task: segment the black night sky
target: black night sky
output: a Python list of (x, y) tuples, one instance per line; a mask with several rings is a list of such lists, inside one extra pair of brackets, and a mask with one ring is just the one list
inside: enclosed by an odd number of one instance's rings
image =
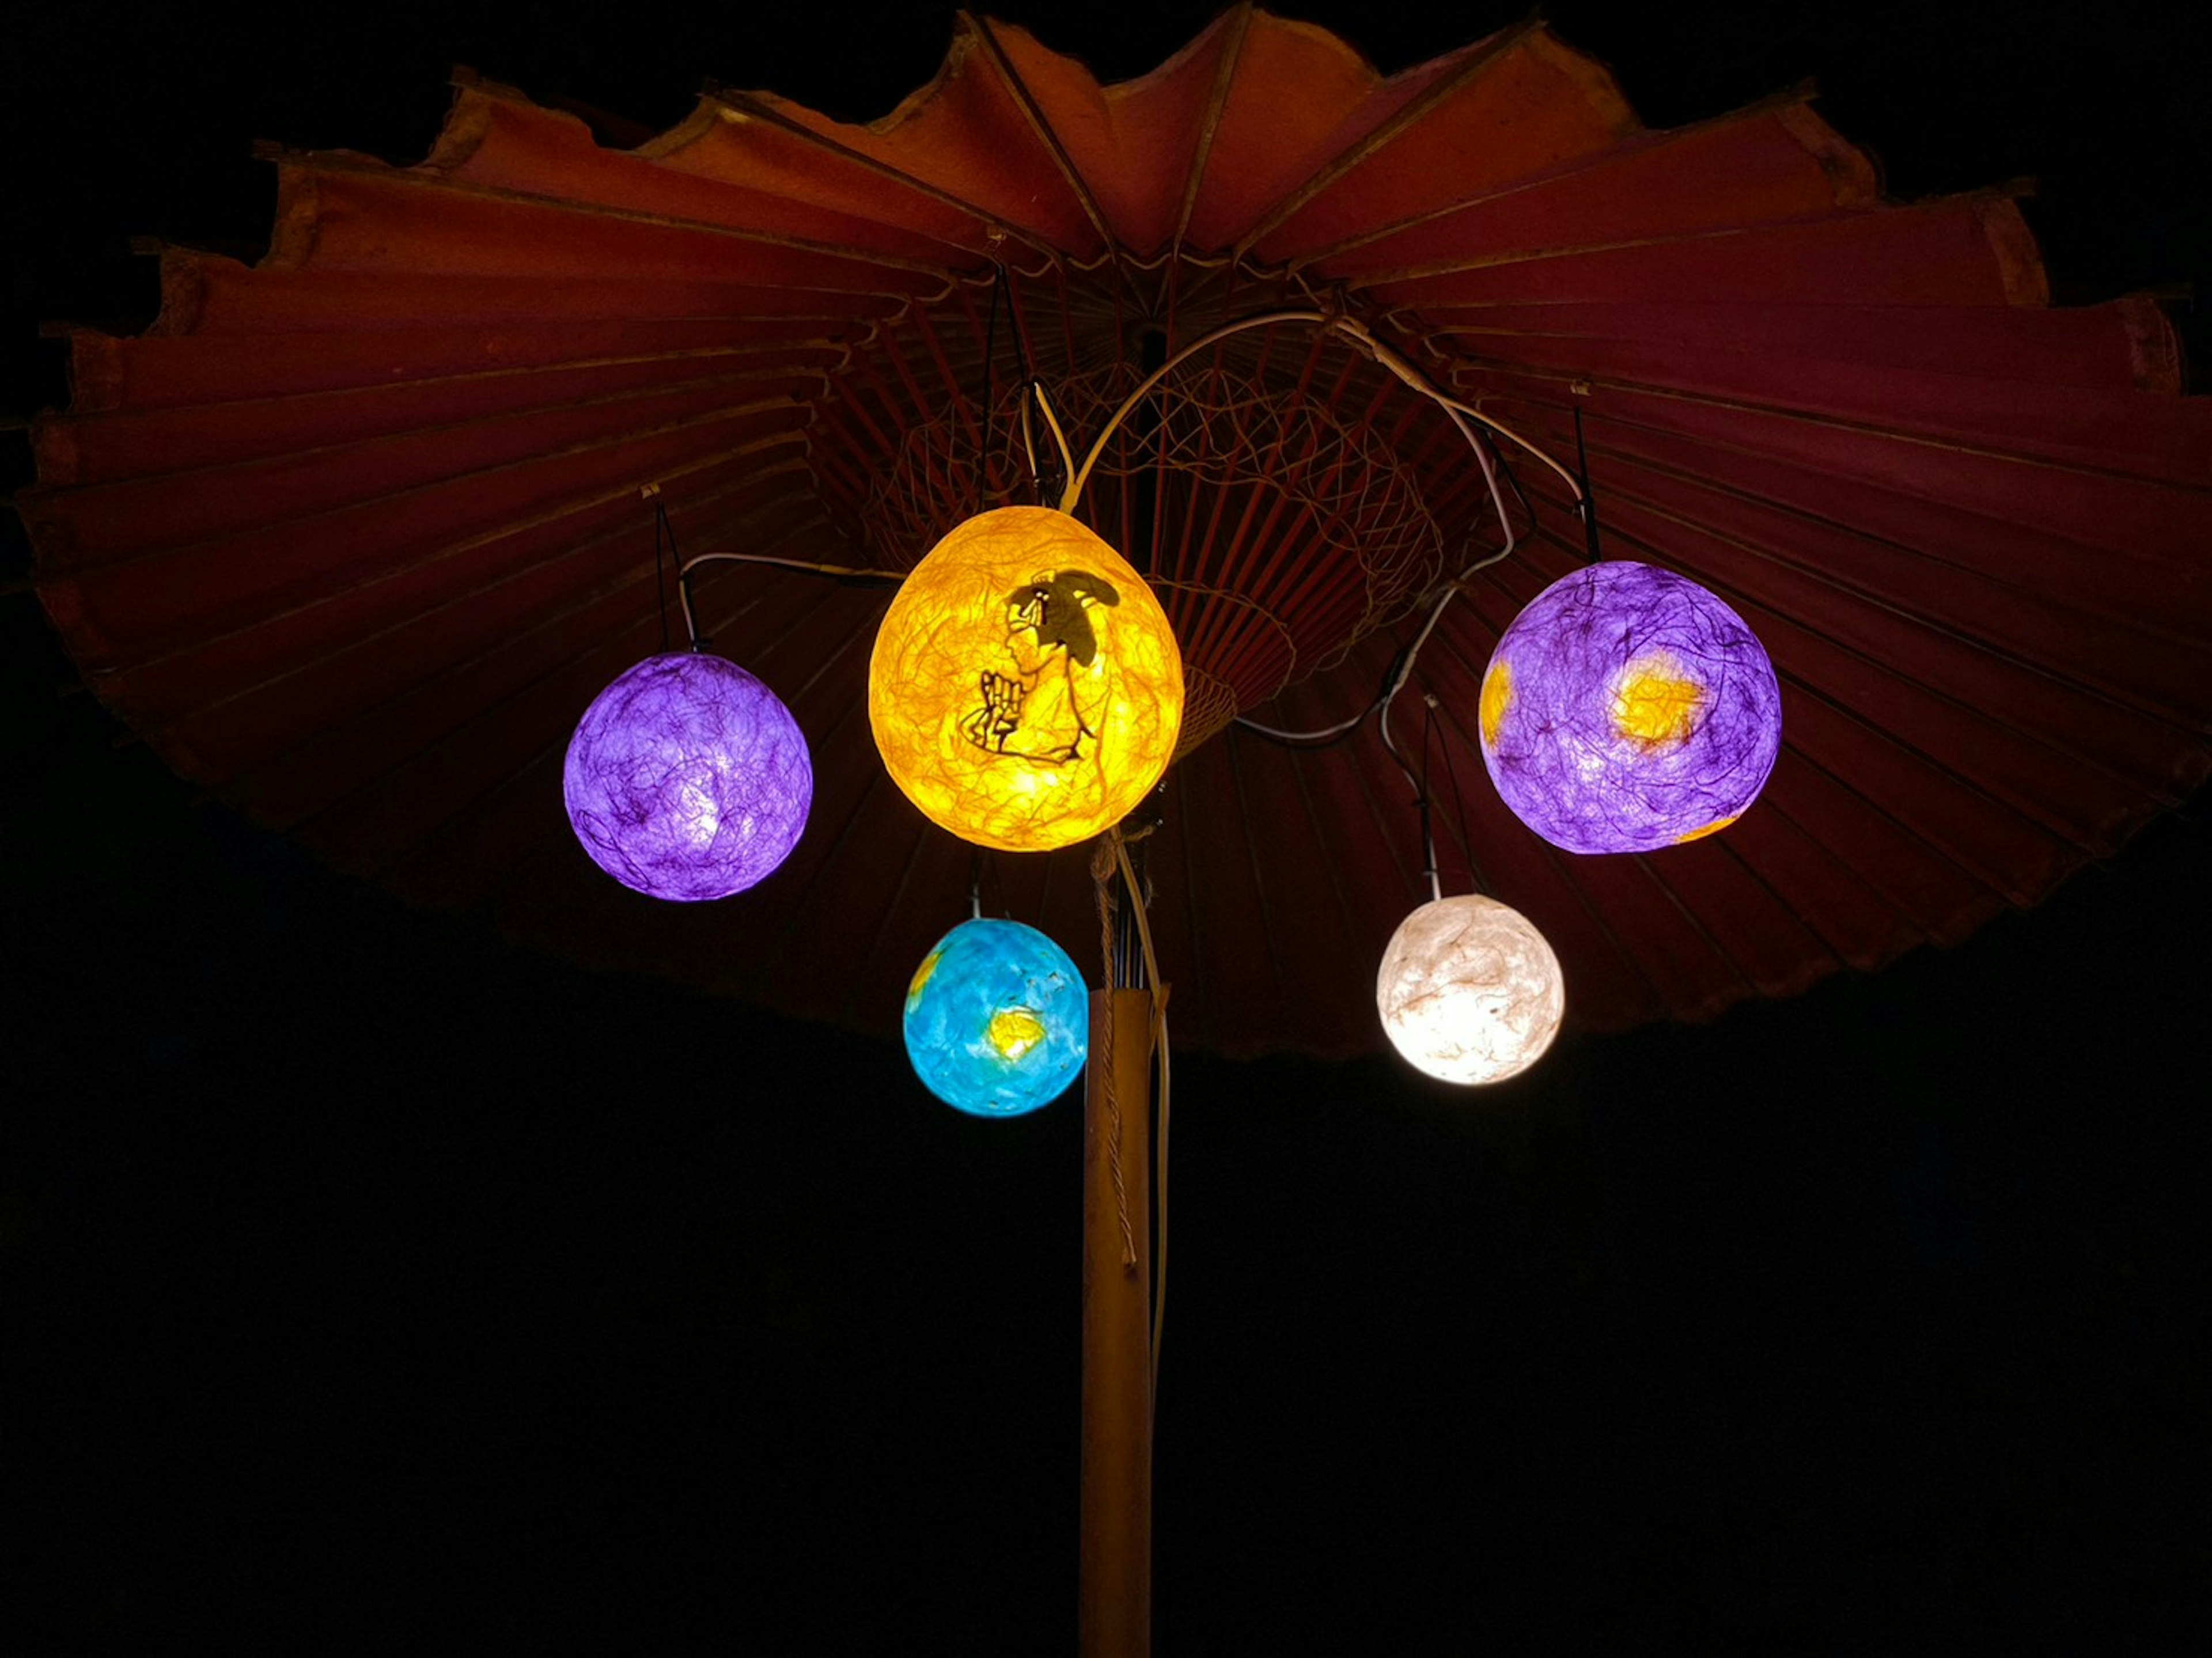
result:
[[(1080, 1104), (986, 1125), (929, 1102), (890, 1037), (866, 1041), (521, 953), (464, 916), (419, 914), (193, 795), (86, 695), (32, 596), (20, 525), (3, 513), (5, 1081), (0, 1184), (9, 1646), (16, 1652), (1056, 1654), (1073, 1644)], [(1169, 1312), (1158, 1438), (1157, 1649), (1165, 1654), (2198, 1652), (2212, 1649), (2212, 1138), (2203, 1066), (2212, 876), (2203, 795), (2050, 900), (1962, 944), (1697, 1027), (1566, 1039), (1530, 1078), (1475, 1096), (1422, 1083), (1400, 1065), (1177, 1059)], [(870, 118), (933, 73), (951, 27), (945, 6), (826, 4), (761, 23), (556, 0), (530, 8), (50, 9), (0, 31), (6, 189), (0, 416), (22, 416), (64, 396), (45, 319), (143, 326), (156, 298), (134, 235), (256, 252), (274, 195), (253, 138), (418, 158), (435, 131), (453, 63), (597, 111), (611, 142), (677, 121), (705, 77)], [(1648, 123), (1676, 125), (1817, 76), (1827, 119), (1877, 152), (1899, 197), (2039, 176), (2029, 208), (2063, 301), (2212, 280), (2206, 73), (2182, 48), (2184, 8), (1976, 25), (1945, 14), (1561, 4), (1556, 32), (1610, 62)], [(991, 7), (1114, 77), (1150, 69), (1206, 21), (1206, 6), (1100, 9)], [(1397, 70), (1514, 19), (1285, 0)], [(28, 480), (21, 434), (0, 433), (0, 488)], [(2212, 347), (2180, 303), (2199, 374)]]

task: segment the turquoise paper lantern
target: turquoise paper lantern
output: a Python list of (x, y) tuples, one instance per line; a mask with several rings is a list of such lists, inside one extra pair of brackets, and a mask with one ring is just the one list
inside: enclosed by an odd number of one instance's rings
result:
[(1088, 1048), (1088, 992), (1072, 959), (1046, 934), (1017, 921), (980, 918), (961, 924), (939, 942), (917, 969), (905, 1000), (903, 1033), (911, 1065), (923, 1083), (943, 1102), (974, 1115), (999, 1118), (1023, 1115), (1057, 1099), (1082, 1068)]

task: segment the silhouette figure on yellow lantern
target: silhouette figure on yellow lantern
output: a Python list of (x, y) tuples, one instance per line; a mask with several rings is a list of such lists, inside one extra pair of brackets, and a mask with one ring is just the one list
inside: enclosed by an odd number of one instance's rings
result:
[(990, 751), (1059, 764), (1080, 760), (1085, 739), (1097, 735), (1092, 718), (1107, 693), (1097, 635), (1089, 611), (1094, 605), (1118, 605), (1119, 595), (1110, 584), (1087, 571), (1072, 569), (1043, 574), (1007, 593), (1007, 648), (1015, 671), (1011, 676), (987, 668), (978, 676), (982, 706), (963, 720), (962, 731), (970, 742)]

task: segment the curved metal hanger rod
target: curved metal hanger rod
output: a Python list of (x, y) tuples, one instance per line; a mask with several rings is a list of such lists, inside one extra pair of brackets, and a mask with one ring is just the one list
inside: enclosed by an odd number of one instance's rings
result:
[(677, 587), (688, 639), (693, 650), (702, 649), (693, 605), (690, 580), (691, 572), (703, 564), (727, 562), (768, 566), (840, 579), (902, 583), (907, 573), (866, 568), (838, 566), (761, 555), (726, 552), (708, 552), (684, 560), (677, 566)]
[(1222, 325), (1175, 353), (1139, 384), (1109, 416), (1088, 450), (1080, 468), (1072, 471), (1060, 504), (1061, 512), (1072, 513), (1109, 440), (1123, 422), (1169, 373), (1193, 355), (1226, 337), (1256, 328), (1291, 322), (1309, 322), (1337, 331), (1357, 342), (1378, 364), (1413, 391), (1434, 402), (1473, 442), (1465, 423), (1469, 418), (1521, 447), (1558, 475), (1581, 506), (1587, 500), (1579, 482), (1567, 468), (1507, 426), (1443, 392), (1393, 348), (1380, 341), (1365, 325), (1340, 313), (1310, 309), (1286, 309), (1255, 314)]

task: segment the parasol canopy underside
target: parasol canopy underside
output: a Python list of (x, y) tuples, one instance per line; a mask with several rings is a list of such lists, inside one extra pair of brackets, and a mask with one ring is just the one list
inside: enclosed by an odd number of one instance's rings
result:
[[(273, 245), (260, 265), (170, 248), (161, 319), (143, 337), (73, 335), (74, 404), (35, 427), (39, 483), (21, 496), (40, 596), (91, 686), (179, 772), (330, 859), (428, 902), (479, 907), (562, 952), (887, 1033), (920, 957), (967, 910), (971, 852), (927, 823), (882, 774), (866, 728), (865, 667), (886, 590), (727, 563), (698, 574), (701, 632), (789, 704), (815, 756), (813, 818), (791, 859), (755, 890), (714, 905), (659, 905), (606, 879), (576, 846), (562, 809), (562, 752), (583, 708), (664, 636), (645, 485), (656, 485), (680, 547), (902, 571), (962, 517), (1048, 490), (1059, 462), (1018, 412), (1034, 376), (1081, 447), (1145, 371), (1226, 320), (1283, 308), (1346, 316), (1553, 455), (1571, 457), (1579, 410), (1607, 551), (1689, 574), (1750, 623), (1781, 679), (1784, 744), (1765, 795), (1726, 833), (1652, 856), (1574, 858), (1526, 831), (1491, 792), (1473, 736), (1482, 668), (1518, 609), (1585, 556), (1565, 487), (1513, 448), (1518, 549), (1467, 580), (1394, 708), (1394, 737), (1429, 764), (1447, 891), (1476, 884), (1535, 921), (1564, 963), (1570, 1018), (1589, 1027), (1698, 1017), (1963, 935), (2002, 908), (2031, 904), (2203, 779), (2212, 695), (2212, 585), (2203, 581), (2212, 422), (2181, 391), (2174, 334), (2148, 298), (2052, 311), (2035, 248), (2005, 194), (1887, 203), (1869, 161), (1792, 97), (1669, 132), (1643, 129), (1603, 69), (1532, 24), (1386, 79), (1326, 31), (1239, 8), (1146, 78), (1107, 88), (1015, 27), (965, 19), (940, 76), (881, 123), (851, 127), (766, 94), (712, 92), (684, 125), (630, 153), (601, 149), (581, 122), (465, 74), (429, 159), (405, 168), (346, 153), (283, 154)], [(1193, 713), (1146, 848), (1178, 1037), (1229, 1052), (1375, 1049), (1374, 964), (1426, 886), (1410, 786), (1370, 732), (1312, 752), (1261, 741), (1231, 717), (1301, 731), (1336, 725), (1370, 702), (1441, 589), (1503, 539), (1480, 466), (1451, 422), (1339, 333), (1294, 321), (1240, 333), (1177, 367), (1112, 440), (1079, 512), (1151, 577), (1184, 646)], [(1091, 960), (1098, 931), (1086, 850), (985, 860), (982, 900)]]

